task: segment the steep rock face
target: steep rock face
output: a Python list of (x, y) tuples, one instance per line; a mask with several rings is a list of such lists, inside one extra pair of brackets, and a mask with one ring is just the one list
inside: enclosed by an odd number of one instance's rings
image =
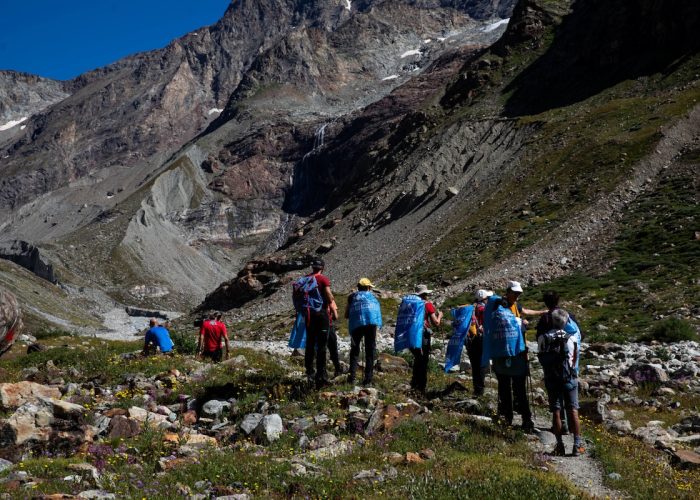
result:
[(700, 50), (700, 38), (696, 35), (700, 22), (700, 5), (696, 2), (683, 2), (646, 0), (630, 4), (598, 0), (590, 2), (575, 2), (571, 13), (557, 29), (553, 44), (546, 55), (514, 81), (508, 91), (514, 90), (504, 111), (509, 115), (538, 113), (552, 107), (564, 106), (584, 99), (621, 81), (668, 70), (670, 66)]
[[(514, 1), (431, 1), (367, 0), (354, 2), (291, 0), (280, 1), (234, 1), (220, 22), (176, 40), (162, 50), (138, 54), (68, 82), (72, 95), (28, 121), (22, 133), (3, 146), (0, 188), (0, 227), (8, 236), (50, 245), (58, 266), (90, 277), (121, 300), (144, 300), (142, 290), (158, 290), (147, 302), (151, 307), (180, 306), (197, 301), (252, 257), (275, 250), (287, 241), (300, 215), (310, 209), (295, 195), (306, 182), (296, 170), (323, 165), (324, 131), (331, 137), (352, 121), (359, 139), (350, 142), (357, 147), (367, 135), (357, 118), (364, 107), (381, 99), (402, 83), (408, 82), (435, 63), (453, 73), (459, 59), (498, 38), (501, 30), (485, 30), (494, 16), (507, 14)], [(372, 133), (377, 134), (384, 118), (398, 122), (434, 88), (429, 78), (382, 104), (374, 115)], [(318, 177), (342, 171), (343, 161), (324, 174), (325, 166), (309, 177), (308, 188), (318, 184)], [(332, 187), (339, 190), (352, 184), (344, 172)]]
[(12, 121), (17, 121), (31, 116), (64, 99), (69, 96), (69, 87), (66, 83), (24, 73), (12, 71), (0, 71), (0, 127)]
[(23, 267), (38, 276), (52, 283), (56, 283), (57, 280), (54, 274), (53, 266), (42, 257), (39, 249), (25, 241), (13, 240), (12, 241), (0, 242), (0, 258), (9, 260)]

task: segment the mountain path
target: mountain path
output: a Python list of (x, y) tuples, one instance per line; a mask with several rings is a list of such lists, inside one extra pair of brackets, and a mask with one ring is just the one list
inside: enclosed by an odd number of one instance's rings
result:
[(579, 214), (563, 223), (551, 232), (551, 236), (514, 253), (507, 261), (499, 263), (467, 279), (450, 286), (439, 294), (443, 297), (450, 297), (479, 288), (499, 288), (508, 279), (519, 279), (526, 283), (534, 280), (545, 281), (570, 273), (572, 268), (581, 263), (599, 260), (603, 255), (601, 251), (612, 243), (628, 206), (641, 195), (655, 187), (655, 178), (661, 171), (670, 167), (681, 155), (684, 150), (696, 148), (700, 142), (700, 104), (689, 112), (687, 117), (662, 131), (663, 135), (652, 153), (638, 163), (633, 172), (610, 193), (602, 196)]
[(551, 465), (551, 470), (564, 477), (582, 491), (595, 498), (610, 499), (622, 499), (628, 497), (621, 492), (604, 486), (604, 474), (601, 464), (591, 455), (592, 443), (586, 442), (586, 452), (576, 457), (571, 456), (574, 441), (572, 433), (562, 437), (567, 455), (562, 457), (558, 457), (550, 455), (556, 443), (555, 436), (550, 432), (551, 422), (549, 415), (545, 416), (534, 415), (535, 425), (539, 431), (530, 442), (531, 448), (537, 453), (545, 454), (547, 458), (547, 463)]

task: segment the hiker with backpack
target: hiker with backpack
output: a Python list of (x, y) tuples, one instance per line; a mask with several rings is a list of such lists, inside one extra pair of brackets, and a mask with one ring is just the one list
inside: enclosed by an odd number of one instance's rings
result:
[[(542, 335), (553, 329), (552, 314), (554, 311), (559, 309), (560, 298), (557, 292), (549, 290), (543, 293), (543, 301), (548, 309), (548, 311), (541, 314), (536, 327), (537, 340)], [(573, 314), (569, 313), (569, 318), (567, 323), (564, 328), (567, 333), (574, 334), (577, 345), (581, 346), (581, 333), (575, 318)], [(562, 423), (562, 433), (566, 435), (570, 432), (567, 417), (567, 412), (561, 413)], [(574, 368), (577, 375), (580, 355), (580, 347), (577, 351)], [(564, 403), (563, 398), (559, 401), (562, 408)]]
[(484, 315), (486, 303), (488, 299), (494, 293), (486, 290), (478, 289), (475, 295), (474, 311), (468, 333), (466, 346), (469, 359), (471, 364), (474, 395), (479, 396), (483, 395), (485, 386), (484, 380), (487, 368), (481, 365), (481, 360), (483, 352)]
[(302, 316), (306, 332), (305, 349), (305, 366), (308, 382), (314, 382), (317, 389), (329, 383), (326, 367), (326, 352), (329, 334), (332, 322), (338, 319), (338, 312), (336, 303), (331, 290), (331, 283), (328, 277), (322, 274), (326, 264), (321, 259), (317, 259), (312, 262), (312, 272), (307, 275), (296, 280), (293, 284), (293, 302), (297, 314)]
[(412, 376), (410, 385), (415, 390), (424, 394), (427, 386), (427, 378), (428, 366), (431, 348), (432, 326), (436, 327), (440, 326), (443, 316), (442, 310), (438, 312), (432, 302), (428, 301), (428, 297), (433, 291), (423, 284), (416, 286), (414, 293), (423, 301), (424, 307), (424, 318), (422, 326), (422, 339), (419, 346), (412, 346), (410, 350), (414, 357)]
[(569, 314), (561, 308), (556, 308), (551, 313), (551, 330), (538, 336), (538, 358), (543, 368), (545, 387), (548, 395), (550, 411), (552, 412), (552, 427), (557, 440), (553, 454), (561, 456), (566, 454), (562, 437), (563, 431), (561, 414), (562, 410), (566, 411), (574, 438), (572, 456), (577, 456), (585, 451), (581, 439), (578, 412), (578, 381), (575, 366), (575, 362), (578, 356), (579, 346), (576, 333), (566, 333), (565, 328), (569, 320)]
[(227, 360), (229, 356), (229, 344), (228, 337), (225, 325), (221, 320), (222, 314), (212, 313), (202, 322), (199, 333), (197, 352), (204, 359), (210, 359), (216, 363), (221, 362), (223, 356), (222, 345), (222, 339), (224, 342), (226, 350), (225, 356)]
[(498, 381), (498, 414), (503, 417), (507, 425), (512, 425), (514, 409), (514, 398), (517, 404), (517, 410), (522, 416), (522, 427), (525, 432), (534, 432), (534, 424), (527, 396), (526, 382), (529, 371), (526, 346), (520, 323), (511, 308), (507, 299), (494, 295), (488, 299), (484, 314), (484, 334), (483, 343), (482, 366), (487, 367), (491, 361)]
[(377, 329), (382, 327), (382, 318), (380, 304), (371, 289), (375, 287), (368, 278), (361, 278), (357, 285), (357, 291), (349, 295), (345, 316), (349, 321), (349, 328), (351, 339), (349, 383), (354, 384), (360, 350), (360, 344), (364, 339), (365, 357), (365, 364), (362, 385), (366, 386), (372, 384), (376, 345)]

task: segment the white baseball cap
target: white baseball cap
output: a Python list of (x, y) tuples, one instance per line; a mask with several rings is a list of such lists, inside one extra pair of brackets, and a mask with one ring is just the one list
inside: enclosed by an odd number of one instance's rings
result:
[(515, 292), (522, 293), (523, 289), (520, 283), (521, 282), (513, 281), (508, 281), (507, 288), (507, 289), (512, 291)]

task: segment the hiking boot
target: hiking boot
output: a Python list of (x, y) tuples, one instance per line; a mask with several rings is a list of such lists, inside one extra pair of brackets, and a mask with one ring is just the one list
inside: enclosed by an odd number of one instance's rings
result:
[(304, 355), (298, 349), (294, 349), (292, 353), (291, 352), (291, 357), (303, 357)]
[(362, 383), (362, 387), (366, 387), (371, 386), (372, 382), (372, 380), (363, 380)]
[(573, 457), (576, 457), (585, 453), (585, 448), (582, 442), (578, 444), (579, 445), (575, 444), (573, 445), (572, 454)]
[(348, 376), (347, 382), (352, 385), (354, 385), (355, 381), (355, 376), (351, 374), (351, 375)]
[(563, 442), (558, 442), (555, 446), (555, 447), (552, 453), (553, 456), (565, 456), (565, 446)]
[(527, 421), (529, 422), (524, 422), (522, 425), (522, 431), (527, 434), (531, 434), (535, 432), (535, 426), (533, 422), (531, 421)]
[(323, 388), (331, 385), (330, 381), (327, 379), (319, 379), (315, 381), (316, 390), (319, 390)]

